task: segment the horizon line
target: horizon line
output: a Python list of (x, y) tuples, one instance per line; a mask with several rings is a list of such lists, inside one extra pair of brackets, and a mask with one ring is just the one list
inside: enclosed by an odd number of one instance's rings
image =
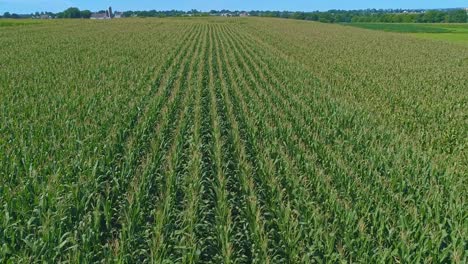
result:
[[(306, 13), (311, 12), (319, 12), (342, 11), (356, 11), (377, 10), (381, 11), (390, 10), (409, 10), (407, 11), (416, 10), (438, 10), (461, 9), (465, 9), (468, 7), (442, 7), (438, 8), (376, 8), (354, 9), (343, 9), (313, 10), (294, 10), (264, 9), (249, 9), (251, 10), (243, 9), (237, 9), (233, 10), (229, 9), (216, 9), (204, 10), (192, 8), (193, 9), (133, 9), (135, 10), (129, 9), (125, 10), (115, 9), (115, 11), (123, 12), (134, 11), (132, 12), (154, 11), (161, 12), (174, 11), (185, 12), (196, 11), (204, 13), (209, 13), (213, 11), (220, 12), (218, 11), (241, 12), (248, 12), (252, 11), (263, 12), (302, 12)], [(6, 11), (0, 14), (1, 17), (4, 13), (19, 14), (17, 15), (26, 14), (30, 14), (38, 12), (51, 13), (59, 13), (64, 11), (70, 8), (77, 8), (82, 11), (84, 10), (88, 10), (92, 12), (97, 12), (105, 10), (110, 7), (114, 8), (111, 5), (104, 9), (95, 10), (87, 9), (82, 9), (77, 6), (71, 6), (61, 11), (56, 12), (44, 10), (31, 12), (21, 13)]]

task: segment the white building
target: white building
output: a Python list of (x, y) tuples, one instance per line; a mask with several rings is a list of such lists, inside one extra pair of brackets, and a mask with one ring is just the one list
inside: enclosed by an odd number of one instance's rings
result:
[(103, 20), (108, 19), (112, 19), (113, 15), (112, 8), (110, 7), (104, 12), (106, 13), (93, 13), (90, 18), (91, 19)]
[(105, 13), (93, 13), (90, 18), (90, 19), (103, 20), (108, 19), (112, 19), (108, 16), (107, 12)]
[(123, 18), (124, 16), (123, 12), (114, 12), (114, 16), (112, 17), (117, 18)]

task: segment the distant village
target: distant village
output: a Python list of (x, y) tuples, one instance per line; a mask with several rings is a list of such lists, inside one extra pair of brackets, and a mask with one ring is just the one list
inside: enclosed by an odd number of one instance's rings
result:
[(18, 14), (6, 12), (0, 18), (7, 18), (19, 19), (23, 18), (44, 19), (64, 19), (62, 18), (104, 20), (117, 19), (127, 17), (140, 17), (138, 18), (153, 17), (161, 18), (168, 17), (192, 17), (209, 16), (232, 17), (271, 17), (315, 21), (326, 23), (378, 22), (379, 23), (468, 23), (468, 8), (428, 9), (376, 9), (354, 10), (336, 10), (303, 12), (279, 11), (248, 11), (212, 10), (207, 12), (194, 9), (187, 11), (174, 10), (162, 11), (156, 10), (136, 11), (114, 12), (112, 7), (96, 12), (92, 12), (88, 10), (80, 10), (74, 6), (58, 13), (45, 12), (30, 14)]
[(62, 12), (56, 14), (47, 12), (45, 13), (38, 13), (31, 15), (31, 18), (36, 19), (44, 19), (67, 18), (78, 18), (98, 20), (118, 19), (124, 17), (124, 12), (113, 12), (112, 7), (108, 7), (110, 8), (96, 12), (92, 12), (88, 10), (80, 10), (77, 8), (70, 8)]
[(183, 16), (187, 17), (200, 16), (209, 16), (232, 17), (246, 17), (250, 16), (250, 12), (240, 11), (230, 11), (226, 10), (218, 11), (213, 10), (209, 12), (202, 12), (195, 10), (185, 12), (172, 10), (173, 11), (158, 11), (154, 10), (148, 11), (131, 11), (123, 12), (113, 11), (112, 7), (109, 7), (108, 9), (97, 12), (92, 12), (88, 10), (80, 10), (76, 8), (70, 8), (62, 12), (56, 14), (47, 12), (45, 13), (40, 13), (32, 14), (30, 17), (34, 19), (44, 19), (67, 18), (79, 18), (96, 20), (100, 20), (117, 19), (127, 17), (156, 17)]
[(114, 12), (113, 14), (112, 7), (110, 7), (104, 12), (91, 13), (90, 19), (96, 19), (100, 20), (116, 18), (116, 19), (124, 17), (123, 12)]

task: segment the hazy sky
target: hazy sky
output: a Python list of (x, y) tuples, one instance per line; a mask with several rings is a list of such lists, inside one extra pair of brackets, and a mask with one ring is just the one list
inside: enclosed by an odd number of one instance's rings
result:
[(248, 10), (280, 10), (305, 11), (339, 9), (392, 8), (439, 8), (462, 7), (468, 7), (468, 0), (249, 0), (0, 0), (0, 13), (6, 12), (29, 13), (36, 11), (51, 11), (55, 12), (60, 11), (72, 6), (82, 9), (100, 10), (112, 5), (114, 10), (148, 10), (152, 9), (161, 10), (172, 10), (170, 9), (185, 10), (196, 9), (206, 11), (213, 9)]

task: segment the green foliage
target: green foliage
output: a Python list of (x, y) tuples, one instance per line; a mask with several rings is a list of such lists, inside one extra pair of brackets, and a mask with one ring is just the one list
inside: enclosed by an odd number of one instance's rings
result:
[(72, 7), (67, 9), (63, 12), (63, 13), (62, 17), (59, 18), (81, 18), (81, 13), (79, 9), (77, 8)]
[(92, 13), (90, 10), (81, 10), (75, 7), (71, 7), (61, 12), (56, 14), (55, 16), (58, 18), (72, 19), (83, 18), (90, 18)]
[(287, 18), (305, 20), (317, 21), (327, 23), (347, 23), (351, 22), (358, 23), (370, 22), (375, 23), (464, 23), (468, 22), (467, 12), (463, 9), (443, 10), (403, 10), (399, 9), (393, 10), (386, 10), (369, 9), (365, 10), (331, 10), (324, 12), (314, 11), (316, 12), (300, 12), (278, 11), (251, 11), (250, 15), (254, 16)]
[(2, 17), (1, 15), (0, 18), (11, 19), (17, 19), (21, 18), (21, 16), (15, 13), (5, 12)]
[(464, 23), (468, 22), (468, 12), (464, 10), (456, 10), (451, 12), (446, 16), (446, 17), (445, 21), (451, 23)]
[(84, 19), (89, 18), (90, 18), (92, 13), (90, 10), (84, 10), (80, 11), (80, 17), (82, 18), (86, 18)]
[[(0, 204), (0, 263), (63, 262), (84, 263), (464, 263), (466, 259), (467, 213), (466, 136), (468, 51), (465, 47), (382, 32), (291, 20), (219, 18), (132, 19), (98, 23), (86, 20), (62, 20), (36, 27), (0, 28)], [(456, 32), (464, 29), (455, 26), (451, 30)]]

